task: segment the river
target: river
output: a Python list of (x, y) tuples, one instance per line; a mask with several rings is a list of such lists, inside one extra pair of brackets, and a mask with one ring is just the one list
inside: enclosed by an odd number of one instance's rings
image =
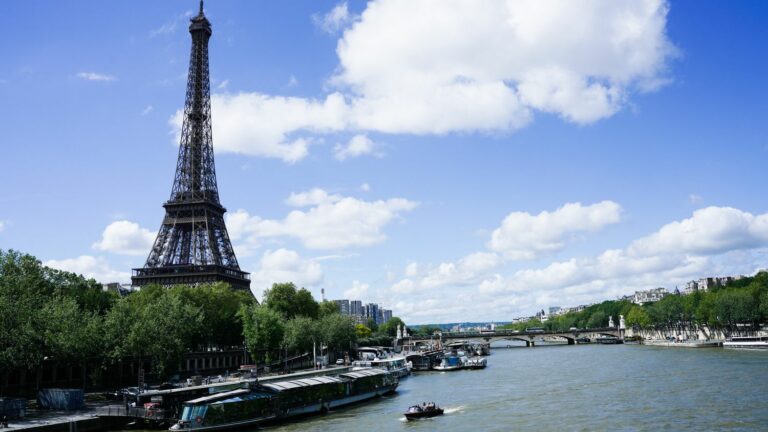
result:
[[(402, 380), (395, 395), (330, 413), (263, 429), (276, 432), (309, 431), (503, 431), (658, 431), (662, 430), (681, 431), (727, 430), (738, 431), (768, 430), (768, 352), (729, 350), (718, 348), (696, 349), (654, 347), (637, 345), (554, 345), (533, 347), (493, 348), (486, 370), (418, 373)], [(402, 414), (410, 404), (433, 401), (446, 409), (446, 415), (416, 422), (406, 422)]]

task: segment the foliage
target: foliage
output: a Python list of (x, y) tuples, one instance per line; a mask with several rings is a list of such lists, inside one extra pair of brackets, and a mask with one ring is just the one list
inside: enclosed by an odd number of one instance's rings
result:
[(607, 301), (590, 306), (579, 312), (572, 312), (550, 318), (543, 324), (534, 319), (524, 322), (506, 325), (499, 328), (518, 330), (541, 326), (550, 331), (565, 331), (572, 327), (583, 328), (606, 327), (610, 315), (617, 324), (619, 315), (625, 315), (627, 325), (643, 328), (672, 329), (688, 326), (705, 326), (731, 332), (739, 330), (753, 330), (768, 322), (768, 272), (761, 272), (752, 277), (746, 277), (732, 282), (723, 287), (713, 287), (708, 292), (696, 291), (687, 295), (669, 295), (657, 302), (640, 306), (625, 300)]
[(193, 346), (224, 347), (240, 346), (243, 342), (242, 335), (242, 325), (238, 312), (243, 305), (252, 305), (257, 303), (251, 292), (231, 289), (227, 283), (218, 283), (194, 287), (176, 286), (171, 291), (178, 293), (188, 303), (202, 310), (204, 319), (202, 329), (197, 339), (193, 342)]
[(643, 328), (648, 328), (651, 323), (651, 319), (646, 310), (639, 306), (633, 306), (630, 310), (626, 318), (626, 324), (629, 326)]
[(304, 288), (297, 290), (295, 284), (291, 283), (274, 283), (271, 288), (266, 290), (264, 294), (264, 304), (268, 307), (280, 313), (286, 319), (291, 319), (297, 316), (303, 316), (315, 319), (319, 316), (319, 306), (312, 296), (310, 292)]
[(422, 325), (415, 327), (410, 327), (408, 331), (413, 331), (413, 334), (419, 336), (430, 336), (434, 334), (442, 331), (440, 327), (431, 325)]
[[(262, 305), (256, 305), (246, 306), (244, 305), (239, 312), (243, 325), (243, 334), (245, 338), (247, 346), (253, 353), (260, 349), (265, 350), (273, 350), (282, 346), (284, 337), (284, 321), (281, 314), (268, 306)], [(264, 360), (270, 363), (273, 359), (270, 356), (270, 351), (266, 351)]]
[(378, 333), (382, 335), (386, 335), (391, 337), (395, 337), (397, 332), (398, 325), (403, 329), (405, 329), (405, 323), (398, 317), (393, 317), (378, 328)]
[(357, 340), (364, 339), (371, 337), (373, 333), (368, 327), (362, 324), (356, 324), (355, 327), (355, 332)]
[(375, 320), (376, 319), (370, 318), (369, 317), (365, 325), (375, 333), (378, 331), (378, 327), (379, 327)]
[(306, 352), (311, 350), (319, 338), (319, 333), (317, 328), (316, 321), (304, 316), (297, 316), (285, 324), (283, 345), (291, 350), (302, 352)]
[(356, 341), (356, 329), (355, 324), (351, 317), (338, 314), (334, 314), (326, 316), (319, 320), (320, 338), (329, 349), (334, 350), (346, 350), (350, 349), (352, 343)]
[(325, 300), (319, 304), (318, 318), (324, 317), (328, 315), (336, 314), (340, 313), (339, 306), (336, 302)]

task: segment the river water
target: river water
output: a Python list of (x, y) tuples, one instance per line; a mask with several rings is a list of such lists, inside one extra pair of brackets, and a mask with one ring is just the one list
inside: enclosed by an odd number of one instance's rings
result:
[[(448, 372), (422, 372), (403, 379), (395, 395), (359, 405), (335, 410), (324, 416), (318, 416), (264, 429), (276, 432), (303, 431), (517, 431), (706, 431), (711, 430), (768, 431), (768, 352), (729, 350), (718, 348), (697, 349), (655, 347), (636, 345), (558, 345), (552, 346), (493, 348), (486, 369)], [(433, 401), (447, 410), (444, 416), (408, 423), (402, 414), (411, 404)]]

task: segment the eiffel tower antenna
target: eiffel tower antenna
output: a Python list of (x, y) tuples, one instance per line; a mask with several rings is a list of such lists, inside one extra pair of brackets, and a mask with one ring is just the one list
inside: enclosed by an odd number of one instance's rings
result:
[(156, 239), (143, 268), (133, 269), (132, 284), (139, 287), (150, 284), (168, 286), (178, 284), (189, 284), (193, 285), (217, 282), (226, 282), (236, 289), (250, 290), (249, 274), (240, 270), (223, 218), (226, 209), (220, 203), (216, 177), (212, 139), (208, 50), (208, 42), (212, 34), (211, 24), (203, 13), (203, 1), (200, 0), (200, 14), (192, 18), (189, 28), (192, 41), (184, 115), (176, 170), (170, 198), (163, 206), (166, 213)]

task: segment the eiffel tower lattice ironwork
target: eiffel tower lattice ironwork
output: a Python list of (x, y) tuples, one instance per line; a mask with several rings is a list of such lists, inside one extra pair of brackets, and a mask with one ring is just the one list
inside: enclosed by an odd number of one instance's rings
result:
[(250, 289), (249, 274), (240, 269), (227, 232), (223, 216), (226, 210), (220, 203), (216, 178), (212, 142), (208, 53), (208, 42), (212, 34), (211, 24), (203, 13), (203, 4), (201, 0), (199, 14), (191, 19), (189, 30), (192, 40), (192, 44), (183, 122), (176, 171), (170, 199), (163, 205), (166, 213), (156, 239), (143, 268), (133, 269), (132, 284), (138, 287), (154, 283), (162, 285), (211, 283), (221, 281), (229, 283), (235, 289)]

